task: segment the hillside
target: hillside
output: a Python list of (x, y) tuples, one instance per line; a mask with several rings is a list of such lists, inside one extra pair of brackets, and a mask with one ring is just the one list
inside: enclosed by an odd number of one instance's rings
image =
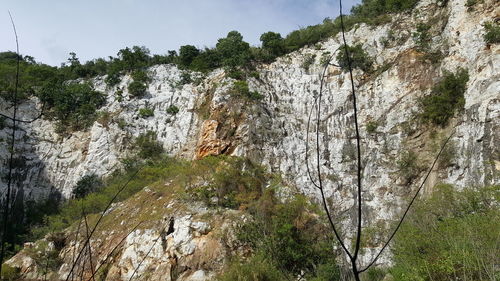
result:
[[(74, 188), (85, 176), (124, 182), (132, 169), (139, 167), (145, 158), (152, 158), (140, 172), (132, 192), (108, 211), (77, 268), (87, 280), (92, 274), (90, 268), (102, 263), (104, 268), (99, 274), (103, 280), (128, 280), (134, 274), (139, 280), (208, 280), (224, 270), (231, 257), (249, 257), (252, 249), (236, 235), (241, 224), (253, 219), (268, 189), (274, 190), (272, 203), (277, 205), (302, 195), (319, 204), (321, 196), (308, 177), (305, 157), (308, 142), (311, 164), (316, 162), (314, 124), (307, 139), (308, 119), (320, 91), (322, 73), (326, 68), (319, 130), (321, 171), (328, 200), (348, 244), (354, 236), (356, 223), (355, 210), (356, 162), (350, 75), (342, 66), (342, 34), (337, 35), (279, 56), (272, 62), (258, 64), (240, 80), (223, 68), (202, 72), (193, 71), (171, 63), (146, 67), (145, 92), (138, 96), (129, 85), (139, 80), (134, 71), (124, 72), (113, 86), (106, 75), (86, 79), (95, 91), (103, 93), (104, 100), (87, 129), (62, 130), (56, 114), (21, 124), (16, 136), (18, 157), (15, 168), (17, 197), (42, 201), (48, 198), (70, 198), (75, 195)], [(499, 22), (500, 8), (495, 0), (480, 1), (471, 7), (463, 0), (439, 2), (422, 0), (414, 9), (396, 14), (378, 24), (356, 23), (346, 34), (347, 43), (359, 57), (354, 73), (361, 134), (364, 227), (378, 231), (364, 249), (360, 264), (368, 264), (380, 249), (385, 236), (421, 183), (445, 139), (453, 134), (441, 158), (430, 174), (422, 192), (423, 198), (430, 197), (437, 184), (449, 184), (459, 191), (474, 187), (498, 186), (500, 166), (500, 44), (485, 40), (487, 22)], [(27, 278), (62, 280), (70, 273), (75, 251), (84, 244), (83, 219), (61, 223), (65, 228), (29, 245), (6, 263), (19, 268)], [(32, 96), (20, 104), (18, 115), (23, 120), (35, 119), (42, 108), (42, 97)], [(8, 147), (9, 123), (5, 120), (0, 128), (0, 159), (5, 162), (10, 156)], [(322, 213), (307, 204), (300, 218), (316, 227)], [(59, 262), (47, 271), (35, 257), (54, 250)], [(389, 250), (376, 262), (387, 268), (395, 263)], [(103, 203), (92, 205), (89, 198), (83, 200), (87, 212), (103, 211)], [(10, 112), (10, 102), (2, 100), (0, 112)], [(98, 220), (98, 214), (89, 215), (89, 226)], [(219, 177), (220, 171), (234, 164), (234, 169)], [(307, 265), (291, 275), (307, 272)], [(236, 190), (224, 193), (217, 186)], [(328, 56), (333, 56), (332, 64), (325, 66)], [(117, 171), (124, 170), (122, 178), (117, 180)], [(6, 181), (3, 176), (0, 181), (3, 191)], [(334, 251), (343, 259), (337, 244)]]

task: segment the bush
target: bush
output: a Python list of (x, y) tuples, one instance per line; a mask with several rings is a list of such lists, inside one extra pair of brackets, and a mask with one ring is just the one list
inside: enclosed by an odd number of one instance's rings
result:
[(10, 281), (22, 280), (23, 277), (21, 273), (21, 269), (20, 268), (12, 267), (7, 264), (3, 264), (2, 267), (2, 271), (3, 279), (1, 280)]
[(494, 22), (488, 22), (484, 24), (484, 25), (485, 30), (484, 39), (488, 44), (493, 44), (500, 43), (500, 26), (498, 23)]
[(398, 171), (401, 177), (403, 178), (406, 185), (410, 184), (417, 178), (420, 173), (422, 169), (418, 163), (418, 159), (416, 154), (412, 151), (408, 151), (402, 153), (398, 161), (397, 160)]
[(94, 174), (90, 174), (92, 175), (86, 175), (84, 176), (78, 181), (73, 189), (72, 194), (74, 198), (81, 198), (86, 196), (87, 194), (98, 191), (101, 187), (102, 189), (103, 184), (102, 180), (96, 175)]
[(170, 105), (167, 109), (166, 112), (171, 115), (175, 115), (179, 112), (179, 108), (178, 107), (174, 105)]
[(146, 93), (147, 87), (143, 82), (134, 81), (130, 83), (128, 87), (129, 94), (130, 94), (135, 97), (140, 97), (144, 95)]
[(274, 265), (270, 263), (268, 259), (263, 254), (259, 254), (252, 257), (246, 262), (238, 259), (233, 260), (229, 265), (227, 270), (223, 274), (216, 279), (219, 281), (285, 281), (290, 280), (285, 277), (281, 271), (277, 269)]
[(420, 99), (420, 105), (422, 109), (420, 116), (423, 120), (442, 127), (446, 126), (450, 118), (452, 118), (456, 110), (463, 108), (465, 102), (464, 95), (469, 77), (467, 71), (463, 69), (459, 69), (455, 74), (453, 73), (446, 72), (444, 78), (433, 87), (430, 95)]
[(134, 145), (138, 151), (138, 156), (143, 159), (147, 159), (156, 158), (160, 157), (164, 151), (163, 146), (160, 142), (157, 141), (157, 136), (155, 132), (151, 131), (148, 131), (144, 134), (140, 134), (136, 139)]
[(93, 87), (88, 84), (73, 83), (65, 84), (49, 83), (44, 86), (39, 96), (40, 99), (51, 111), (46, 115), (54, 117), (60, 121), (60, 126), (63, 130), (72, 129), (77, 130), (86, 128), (92, 124), (96, 117), (96, 110), (105, 104), (106, 98), (104, 94), (93, 89)]
[(422, 52), (426, 52), (428, 51), (430, 47), (431, 37), (429, 33), (431, 26), (427, 24), (422, 23), (418, 23), (416, 28), (416, 32), (413, 33), (413, 38), (415, 39), (418, 50)]
[[(352, 69), (358, 68), (366, 72), (370, 72), (372, 69), (373, 61), (363, 49), (362, 44), (357, 44), (353, 46), (347, 46), (348, 51), (351, 64)], [(345, 50), (345, 46), (343, 44), (337, 51), (338, 53), (336, 57), (338, 64), (343, 71), (349, 71), (349, 62), (347, 58)]]
[(258, 100), (263, 98), (264, 97), (257, 92), (255, 91), (250, 91), (249, 88), (248, 83), (245, 81), (235, 81), (234, 84), (232, 88), (232, 92), (237, 96), (241, 96), (247, 98), (251, 100)]
[(367, 133), (371, 134), (375, 133), (378, 126), (378, 123), (375, 121), (369, 121), (366, 126), (366, 129)]
[(137, 70), (133, 72), (132, 72), (131, 76), (133, 80), (133, 81), (140, 82), (146, 84), (150, 82), (151, 80), (151, 79), (144, 70)]
[(390, 270), (395, 280), (409, 281), (414, 280), (498, 280), (499, 274), (497, 269), (499, 248), (498, 239), (500, 232), (498, 221), (500, 214), (498, 203), (500, 191), (500, 186), (496, 186), (477, 188), (467, 188), (462, 191), (456, 191), (452, 185), (439, 185), (434, 188), (435, 190), (431, 197), (417, 203), (395, 238), (393, 251), (395, 266)]
[(305, 55), (303, 60), (301, 66), (306, 72), (308, 72), (311, 65), (314, 64), (316, 55), (314, 54), (309, 54)]
[(332, 243), (333, 237), (325, 224), (318, 220), (318, 216), (314, 215), (318, 209), (308, 201), (306, 197), (297, 195), (281, 203), (274, 193), (273, 189), (268, 189), (259, 199), (250, 206), (249, 211), (254, 219), (240, 227), (238, 238), (243, 242), (253, 247), (257, 257), (261, 254), (269, 264), (274, 266), (288, 278), (301, 274), (305, 276), (307, 280), (339, 280), (339, 269), (335, 263), (334, 247)]
[(138, 113), (141, 118), (146, 118), (154, 116), (154, 110), (150, 108), (140, 108)]
[(245, 208), (252, 202), (261, 196), (267, 176), (262, 167), (254, 164), (250, 161), (242, 158), (218, 156), (220, 157), (207, 157), (200, 160), (196, 163), (198, 171), (210, 171), (211, 178), (208, 185), (202, 186), (189, 192), (197, 199), (201, 200), (212, 206), (218, 206), (230, 208)]

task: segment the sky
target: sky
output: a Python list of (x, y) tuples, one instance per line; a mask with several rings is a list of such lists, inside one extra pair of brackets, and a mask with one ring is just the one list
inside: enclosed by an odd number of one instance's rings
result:
[[(296, 29), (320, 23), (327, 17), (334, 18), (339, 15), (338, 0), (42, 0), (0, 0), (0, 51), (15, 50), (15, 40), (8, 12), (12, 14), (18, 33), (21, 54), (34, 56), (37, 61), (52, 65), (58, 65), (67, 60), (70, 52), (75, 52), (82, 62), (99, 57), (115, 56), (120, 49), (136, 45), (148, 47), (153, 54), (165, 54), (169, 50), (177, 50), (182, 45), (194, 45), (199, 48), (216, 46), (217, 39), (225, 37), (230, 30), (237, 30), (244, 36), (244, 40), (254, 45), (260, 45), (259, 37), (263, 33), (269, 31), (280, 32), (283, 36)], [(353, 6), (362, 0), (343, 0), (344, 14)]]

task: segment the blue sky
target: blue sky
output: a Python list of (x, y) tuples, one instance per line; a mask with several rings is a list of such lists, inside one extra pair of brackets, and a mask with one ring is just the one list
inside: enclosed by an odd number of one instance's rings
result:
[[(148, 47), (152, 53), (163, 54), (182, 45), (191, 44), (201, 48), (214, 46), (218, 38), (225, 37), (230, 30), (237, 30), (243, 34), (244, 40), (258, 46), (260, 34), (269, 31), (280, 32), (283, 36), (296, 29), (321, 22), (326, 17), (334, 18), (339, 15), (337, 0), (162, 0), (0, 0), (0, 51), (15, 50), (15, 43), (8, 13), (9, 9), (12, 14), (18, 31), (21, 53), (34, 56), (36, 60), (53, 65), (58, 65), (66, 60), (69, 52), (76, 52), (81, 61), (100, 57), (115, 56), (118, 50), (127, 46), (139, 45)], [(359, 3), (361, 0), (343, 0), (344, 12), (348, 12), (353, 4)]]

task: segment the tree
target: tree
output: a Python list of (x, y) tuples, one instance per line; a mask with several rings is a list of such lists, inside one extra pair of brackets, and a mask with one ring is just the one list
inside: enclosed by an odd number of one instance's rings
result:
[(96, 191), (103, 187), (103, 183), (100, 178), (96, 175), (94, 174), (89, 174), (91, 175), (86, 175), (81, 178), (77, 183), (73, 189), (72, 193), (75, 198), (82, 198), (86, 196), (88, 194)]
[(179, 52), (179, 64), (181, 67), (188, 68), (196, 57), (200, 54), (200, 50), (194, 46), (192, 45), (185, 45), (180, 47)]
[(260, 40), (262, 43), (262, 49), (268, 53), (271, 60), (285, 53), (284, 42), (284, 41), (280, 33), (270, 32), (265, 33), (260, 36)]
[(222, 65), (230, 68), (234, 68), (245, 65), (250, 59), (250, 46), (248, 42), (243, 41), (243, 36), (237, 31), (230, 31), (227, 35), (227, 37), (219, 39), (216, 45), (216, 50), (220, 53), (222, 60)]
[(149, 49), (143, 46), (139, 47), (140, 46), (133, 46), (132, 49), (127, 47), (118, 51), (118, 56), (121, 60), (122, 69), (129, 71), (136, 69), (141, 68), (148, 66), (151, 58)]

